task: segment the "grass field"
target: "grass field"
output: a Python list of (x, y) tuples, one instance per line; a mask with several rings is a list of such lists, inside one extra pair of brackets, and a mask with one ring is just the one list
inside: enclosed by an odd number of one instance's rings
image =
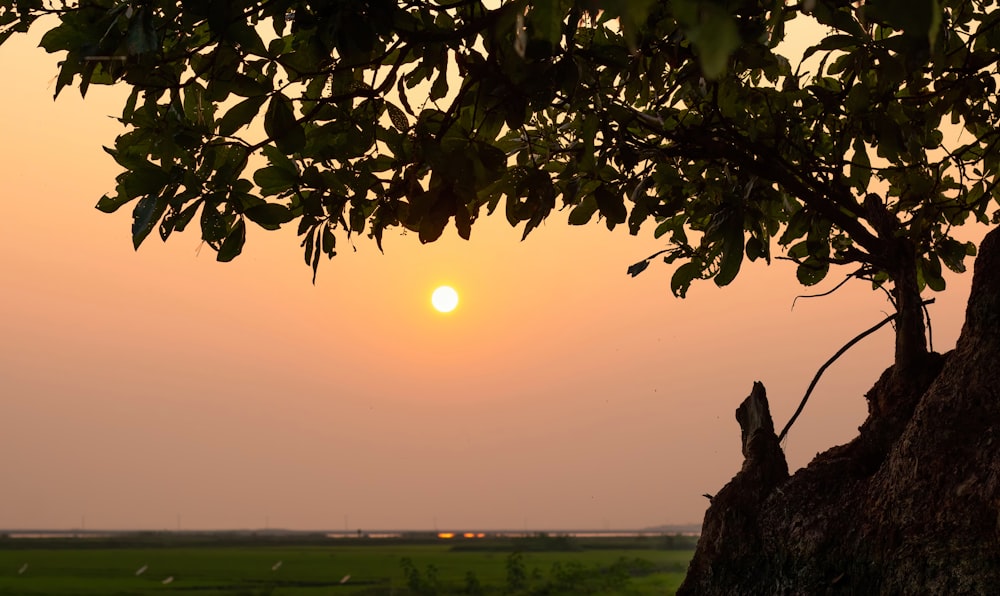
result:
[(177, 593), (201, 596), (241, 595), (304, 596), (333, 595), (484, 594), (597, 594), (620, 595), (673, 594), (682, 579), (692, 551), (670, 550), (615, 541), (602, 545), (590, 541), (572, 544), (576, 549), (563, 551), (526, 550), (512, 556), (506, 544), (481, 543), (473, 550), (461, 550), (446, 542), (370, 541), (336, 541), (322, 545), (226, 544), (135, 546), (120, 549), (99, 544), (75, 549), (64, 544), (47, 548), (43, 541), (34, 541), (30, 547), (5, 548), (0, 543), (0, 594), (15, 596), (115, 596)]

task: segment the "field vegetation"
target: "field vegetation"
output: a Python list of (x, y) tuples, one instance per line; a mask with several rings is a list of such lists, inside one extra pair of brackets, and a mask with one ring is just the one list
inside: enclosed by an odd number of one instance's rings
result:
[(166, 532), (104, 538), (0, 539), (0, 595), (35, 596), (96, 596), (180, 593), (202, 596), (316, 596), (320, 594), (422, 596), (458, 594), (479, 595), (545, 595), (572, 594), (641, 595), (674, 593), (683, 577), (695, 543), (688, 537), (580, 538), (541, 535), (525, 538), (488, 538), (473, 540), (442, 540), (432, 537), (383, 539), (331, 539), (318, 536), (283, 537), (243, 535), (172, 535)]

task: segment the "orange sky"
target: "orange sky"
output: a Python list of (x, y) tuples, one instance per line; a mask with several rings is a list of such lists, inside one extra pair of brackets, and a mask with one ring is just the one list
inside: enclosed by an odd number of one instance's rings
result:
[[(818, 367), (850, 338), (882, 318), (889, 305), (860, 282), (822, 300), (790, 302), (801, 291), (790, 265), (750, 266), (729, 289), (698, 283), (683, 302), (669, 295), (669, 268), (654, 266), (636, 280), (625, 275), (627, 266), (660, 248), (649, 231), (639, 238), (598, 225), (571, 229), (560, 212), (523, 244), (501, 217), (479, 223), (466, 243), (450, 228), (439, 243), (421, 247), (414, 235), (388, 238), (384, 256), (364, 238), (323, 266), (314, 287), (293, 231), (251, 233), (244, 256), (222, 265), (191, 229), (165, 245), (153, 234), (139, 252), (131, 250), (129, 210), (108, 216), (92, 207), (113, 185), (118, 166), (99, 147), (114, 143), (121, 92), (93, 87), (85, 104), (73, 88), (53, 103), (55, 58), (35, 48), (40, 31), (0, 47), (0, 70), (9, 84), (0, 98), (0, 268), (4, 272), (0, 306), (0, 528), (176, 528), (323, 528), (637, 528), (664, 523), (700, 522), (708, 500), (739, 469), (741, 458), (735, 409), (757, 379), (767, 386), (777, 426), (785, 423)], [(793, 468), (806, 464), (817, 452), (851, 439), (866, 413), (863, 395), (892, 358), (888, 328), (855, 348), (828, 371), (789, 438), (786, 451)], [(952, 278), (932, 309), (935, 348), (952, 348), (959, 329), (970, 276)], [(446, 316), (430, 309), (429, 294), (440, 283), (452, 283), (462, 295), (460, 309)]]

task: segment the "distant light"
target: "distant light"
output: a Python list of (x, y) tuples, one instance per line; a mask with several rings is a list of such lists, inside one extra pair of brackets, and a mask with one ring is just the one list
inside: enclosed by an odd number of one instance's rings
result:
[(451, 532), (442, 532), (437, 535), (439, 539), (451, 539), (455, 537), (455, 534)]
[(485, 533), (479, 533), (475, 536), (478, 538), (485, 538)]
[(472, 532), (467, 532), (463, 534), (463, 537), (467, 539), (475, 538), (476, 536), (476, 534)]
[(148, 564), (145, 564), (139, 568), (135, 573), (136, 576), (139, 576), (146, 572), (148, 568)]
[(459, 302), (459, 297), (457, 291), (453, 288), (449, 286), (441, 286), (434, 290), (431, 299), (432, 304), (437, 311), (444, 313), (452, 312), (457, 306)]

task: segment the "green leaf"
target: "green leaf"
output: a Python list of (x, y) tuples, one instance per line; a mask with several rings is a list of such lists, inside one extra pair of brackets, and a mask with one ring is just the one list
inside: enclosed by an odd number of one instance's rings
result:
[(427, 214), (421, 219), (418, 234), (419, 239), (421, 243), (429, 243), (437, 240), (442, 234), (446, 226), (449, 219), (455, 210), (453, 201), (446, 199), (435, 201)]
[(812, 14), (819, 23), (844, 32), (848, 34), (862, 39), (866, 36), (866, 32), (856, 18), (852, 14), (853, 7), (849, 5), (844, 5), (818, 0), (814, 4), (814, 9)]
[(701, 278), (703, 270), (702, 266), (698, 263), (692, 261), (680, 265), (675, 271), (671, 278), (671, 289), (674, 295), (680, 298), (684, 298), (693, 280)]
[(722, 76), (727, 70), (730, 56), (741, 45), (741, 39), (738, 27), (730, 14), (721, 6), (713, 2), (702, 3), (701, 9), (698, 11), (700, 18), (698, 22), (686, 28), (687, 37), (696, 48), (704, 76), (709, 79), (716, 79)]
[(566, 15), (562, 0), (535, 0), (532, 4), (532, 8), (529, 16), (533, 37), (548, 42), (551, 47), (557, 46), (561, 40), (563, 20)]
[(727, 230), (722, 243), (722, 254), (718, 273), (714, 276), (714, 281), (718, 287), (726, 286), (734, 280), (740, 271), (745, 249), (742, 222), (738, 221), (727, 222)]
[(170, 175), (162, 169), (143, 159), (143, 165), (139, 165), (121, 175), (119, 187), (127, 196), (136, 197), (152, 194), (159, 194), (168, 183), (170, 179)]
[(253, 178), (255, 182), (261, 189), (262, 194), (265, 196), (276, 195), (291, 189), (298, 183), (298, 176), (279, 166), (272, 165), (259, 169), (254, 172)]
[(113, 196), (105, 195), (99, 200), (96, 206), (97, 209), (105, 213), (112, 213), (125, 204), (126, 204), (135, 198), (133, 197), (120, 193)]
[(440, 73), (435, 79), (430, 91), (429, 97), (431, 101), (436, 101), (445, 97), (448, 92), (448, 73), (446, 68), (443, 68)]
[(616, 12), (620, 15), (619, 20), (626, 43), (632, 49), (636, 48), (639, 33), (645, 24), (650, 13), (657, 4), (657, 0), (611, 0), (608, 4), (610, 9), (616, 5), (620, 7)]
[(650, 260), (647, 259), (633, 264), (628, 267), (627, 272), (630, 276), (635, 277), (647, 269), (650, 264)]
[(184, 106), (185, 116), (188, 121), (198, 126), (214, 127), (214, 116), (215, 104), (205, 96), (205, 89), (198, 82), (193, 82), (184, 87)]
[(290, 222), (294, 219), (293, 213), (289, 208), (284, 205), (276, 203), (264, 203), (249, 208), (244, 211), (244, 215), (252, 221), (262, 227), (271, 230), (278, 229), (280, 225)]
[(796, 275), (800, 283), (806, 286), (811, 286), (817, 284), (825, 278), (829, 270), (829, 263), (810, 257), (799, 265), (796, 271)]
[(594, 196), (598, 209), (605, 220), (606, 225), (609, 230), (613, 230), (616, 225), (625, 222), (627, 218), (627, 209), (624, 203), (624, 198), (621, 192), (614, 192), (605, 185), (601, 184), (594, 192)]
[(763, 243), (755, 236), (750, 236), (747, 240), (745, 251), (748, 259), (753, 262), (766, 255), (765, 249)]
[(152, 230), (163, 214), (167, 206), (167, 201), (156, 195), (149, 195), (142, 198), (137, 204), (133, 212), (132, 235), (134, 248), (137, 249)]
[(305, 131), (295, 116), (291, 100), (281, 93), (275, 93), (271, 98), (265, 113), (264, 124), (265, 131), (280, 151), (287, 155), (300, 151), (305, 146), (306, 140)]
[(228, 227), (224, 218), (215, 205), (206, 203), (203, 209), (200, 221), (202, 233), (202, 239), (208, 242), (217, 242), (222, 240), (228, 235)]
[(126, 40), (126, 45), (129, 55), (139, 55), (157, 51), (161, 47), (153, 25), (150, 11), (147, 7), (140, 5), (135, 11), (130, 20)]
[(819, 44), (809, 47), (803, 54), (803, 60), (808, 58), (818, 51), (827, 51), (844, 49), (858, 46), (860, 39), (852, 35), (845, 35), (839, 34), (826, 37)]
[(942, 268), (940, 260), (936, 256), (932, 255), (928, 258), (922, 258), (920, 262), (923, 280), (930, 289), (937, 292), (943, 291), (946, 287), (946, 283), (942, 275)]
[(568, 221), (569, 225), (584, 225), (589, 222), (598, 209), (598, 204), (596, 198), (592, 193), (583, 198), (579, 204), (574, 207), (569, 216)]
[(262, 95), (248, 98), (238, 103), (227, 111), (225, 115), (219, 120), (218, 127), (218, 134), (222, 136), (228, 136), (232, 135), (248, 124), (256, 117), (267, 98), (266, 96)]
[(243, 219), (240, 218), (226, 237), (221, 246), (217, 254), (217, 260), (220, 262), (228, 262), (232, 260), (241, 253), (246, 239), (246, 227)]
[(386, 102), (385, 107), (391, 122), (397, 131), (406, 133), (409, 129), (409, 122), (404, 112), (399, 108), (390, 102)]
[(456, 228), (460, 237), (465, 240), (469, 240), (471, 236), (472, 217), (466, 205), (460, 203), (456, 205), (455, 220)]
[(321, 235), (321, 241), (320, 246), (323, 253), (328, 255), (328, 259), (336, 255), (336, 237), (331, 226), (328, 221), (323, 227)]
[(869, 0), (864, 4), (865, 15), (873, 20), (887, 23), (894, 29), (901, 30), (909, 36), (921, 40), (926, 40), (932, 47), (937, 36), (942, 20), (942, 8), (938, 0)]
[(869, 186), (872, 175), (871, 163), (867, 153), (867, 149), (864, 141), (859, 137), (854, 140), (854, 154), (849, 167), (849, 176), (852, 186), (860, 193), (866, 192)]
[(968, 246), (976, 246), (972, 243), (963, 243), (950, 238), (946, 238), (941, 240), (938, 247), (937, 254), (948, 269), (957, 273), (963, 273), (967, 270), (964, 261), (968, 253)]

